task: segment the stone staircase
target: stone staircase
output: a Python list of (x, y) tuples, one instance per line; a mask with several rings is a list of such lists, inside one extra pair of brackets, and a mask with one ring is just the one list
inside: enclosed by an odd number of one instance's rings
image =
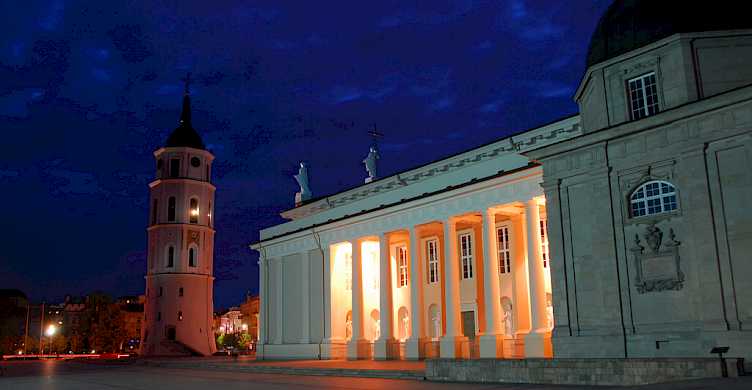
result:
[(158, 355), (163, 356), (173, 356), (177, 357), (186, 356), (202, 356), (201, 354), (194, 350), (184, 344), (177, 341), (163, 340), (165, 341), (160, 342), (160, 350)]

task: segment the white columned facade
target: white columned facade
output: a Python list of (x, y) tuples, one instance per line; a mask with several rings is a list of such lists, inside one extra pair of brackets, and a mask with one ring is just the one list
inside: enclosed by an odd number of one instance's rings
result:
[(483, 236), (485, 240), (483, 247), (484, 271), (484, 283), (485, 289), (484, 294), (485, 318), (486, 322), (485, 327), (485, 334), (481, 335), (480, 340), (480, 358), (496, 358), (502, 356), (502, 344), (503, 346), (501, 319), (499, 274), (498, 265), (498, 244), (496, 235), (495, 216), (493, 209), (486, 209), (482, 215)]
[(469, 354), (467, 343), (467, 338), (463, 336), (461, 329), (460, 306), (459, 264), (458, 259), (456, 226), (453, 218), (449, 217), (444, 221), (445, 265), (444, 279), (446, 299), (446, 334), (440, 339), (440, 356), (443, 358), (458, 358), (467, 357)]
[(362, 263), (360, 241), (356, 239), (351, 241), (352, 273), (352, 336), (347, 347), (347, 359), (357, 359), (366, 357), (366, 352), (367, 342), (364, 338), (363, 329), (363, 286)]
[(310, 251), (306, 251), (302, 253), (301, 280), (301, 323), (302, 329), (300, 343), (303, 344), (308, 344), (310, 341), (310, 297), (311, 295), (309, 290), (310, 270)]
[(542, 357), (551, 356), (550, 345), (550, 333), (546, 323), (545, 271), (543, 265), (541, 250), (540, 221), (539, 206), (537, 200), (535, 198), (527, 200), (525, 209), (526, 219), (527, 252), (530, 295), (531, 327), (531, 331), (525, 338), (525, 357)]
[(267, 282), (266, 284), (267, 272), (266, 261), (262, 254), (258, 262), (259, 268), (259, 309), (257, 326), (258, 330), (256, 353), (257, 359), (263, 359), (263, 347), (267, 339), (266, 333), (268, 328), (265, 322), (267, 320), (268, 316), (266, 312), (268, 295), (267, 295), (266, 290)]
[(274, 344), (283, 344), (284, 319), (283, 310), (283, 263), (282, 258), (278, 258), (273, 261), (277, 264), (277, 269), (275, 287), (275, 300), (274, 298), (276, 312), (275, 319), (277, 325), (275, 331)]
[(392, 317), (392, 279), (389, 252), (389, 246), (388, 235), (384, 233), (379, 236), (379, 253), (380, 259), (379, 263), (380, 271), (380, 287), (379, 285), (380, 297), (379, 319), (380, 325), (380, 338), (374, 342), (374, 358), (378, 360), (385, 360), (393, 356), (390, 352), (395, 344), (395, 340), (393, 336)]
[(417, 360), (423, 357), (422, 344), (425, 340), (425, 335), (423, 323), (423, 306), (422, 275), (418, 247), (418, 238), (414, 227), (409, 227), (409, 252), (410, 264), (409, 268), (410, 298), (410, 335), (406, 343), (406, 358), (412, 360)]

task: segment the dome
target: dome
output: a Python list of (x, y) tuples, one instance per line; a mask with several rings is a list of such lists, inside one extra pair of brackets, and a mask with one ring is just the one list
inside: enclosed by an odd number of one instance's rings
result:
[(752, 19), (746, 11), (746, 2), (730, 0), (720, 0), (713, 2), (695, 2), (679, 0), (615, 0), (601, 18), (591, 38), (587, 58), (588, 67), (649, 44), (676, 33), (742, 29), (752, 28)]
[(180, 121), (180, 125), (171, 133), (166, 142), (165, 147), (187, 147), (204, 150), (206, 149), (204, 144), (198, 132), (192, 127), (191, 120), (190, 98), (187, 92), (183, 99), (183, 104)]

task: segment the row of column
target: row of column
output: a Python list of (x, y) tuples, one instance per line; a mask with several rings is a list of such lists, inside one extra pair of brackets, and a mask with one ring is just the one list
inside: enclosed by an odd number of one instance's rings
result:
[[(541, 238), (539, 230), (540, 216), (537, 199), (530, 199), (525, 206), (527, 233), (528, 268), (531, 311), (531, 331), (525, 338), (525, 357), (539, 357), (550, 356), (550, 336), (546, 321), (545, 273), (541, 253)], [(482, 213), (483, 239), (483, 257), (485, 296), (478, 299), (484, 299), (486, 311), (486, 332), (480, 335), (480, 357), (493, 358), (502, 356), (502, 334), (500, 296), (498, 272), (498, 256), (494, 209), (490, 208)], [(461, 325), (460, 280), (460, 269), (455, 217), (450, 217), (443, 221), (445, 261), (444, 271), (442, 276), (446, 295), (446, 332), (440, 340), (440, 357), (451, 358), (468, 357), (467, 338), (463, 336)], [(396, 355), (397, 342), (393, 335), (392, 276), (388, 235), (383, 233), (379, 235), (380, 271), (380, 338), (374, 342), (373, 355), (375, 359), (386, 359)], [(410, 319), (411, 333), (405, 344), (405, 354), (408, 359), (421, 359), (421, 344), (425, 342), (423, 294), (415, 288), (422, 289), (423, 271), (418, 254), (418, 238), (414, 227), (409, 227), (409, 253)], [(362, 261), (359, 240), (352, 240), (352, 336), (347, 348), (347, 358), (352, 359), (369, 357), (370, 345), (364, 337), (363, 326), (363, 305)]]

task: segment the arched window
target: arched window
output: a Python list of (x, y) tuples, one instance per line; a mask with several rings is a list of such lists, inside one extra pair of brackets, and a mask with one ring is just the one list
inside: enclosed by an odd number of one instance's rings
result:
[(197, 251), (195, 247), (191, 247), (188, 254), (189, 256), (189, 266), (192, 267), (196, 267), (197, 265)]
[(675, 187), (672, 184), (665, 181), (654, 180), (644, 183), (632, 192), (630, 199), (631, 216), (636, 217), (647, 216), (669, 212), (677, 209), (677, 195)]
[(169, 197), (168, 202), (168, 222), (175, 222), (176, 212), (176, 198), (174, 197)]
[(180, 297), (184, 296), (184, 291), (183, 287), (180, 287), (179, 290), (179, 295)]
[(207, 215), (208, 219), (208, 224), (211, 228), (213, 226), (212, 221), (212, 204), (211, 200), (208, 204), (208, 211)]
[(178, 320), (181, 321), (182, 321), (183, 317), (182, 311), (178, 311)]
[(189, 215), (190, 217), (189, 219), (190, 223), (198, 223), (199, 215), (199, 206), (198, 199), (194, 198), (191, 198), (190, 201)]
[(173, 246), (169, 246), (167, 252), (167, 267), (170, 268), (174, 266), (175, 250)]

